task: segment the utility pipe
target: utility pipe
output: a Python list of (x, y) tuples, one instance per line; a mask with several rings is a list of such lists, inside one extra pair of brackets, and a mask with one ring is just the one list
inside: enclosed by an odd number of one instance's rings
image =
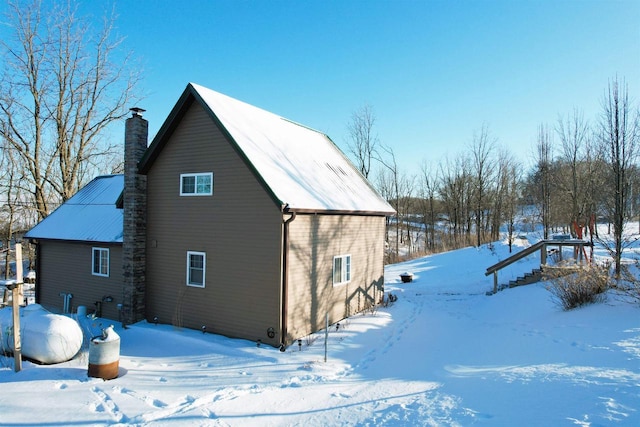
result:
[(69, 314), (70, 312), (70, 301), (73, 297), (73, 295), (74, 294), (62, 292), (58, 295), (63, 297), (64, 298), (63, 307), (63, 313), (65, 314)]

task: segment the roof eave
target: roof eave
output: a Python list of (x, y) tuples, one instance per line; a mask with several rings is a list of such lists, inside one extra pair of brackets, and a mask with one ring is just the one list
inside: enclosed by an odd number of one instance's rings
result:
[(383, 216), (387, 217), (395, 215), (395, 211), (387, 211), (365, 210), (351, 210), (329, 209), (317, 209), (295, 208), (289, 208), (286, 212), (294, 212), (298, 214), (313, 214), (336, 215), (342, 215), (365, 216)]
[(146, 174), (168, 141), (170, 137), (180, 122), (180, 120), (194, 100), (193, 94), (194, 88), (189, 84), (182, 94), (165, 120), (151, 143), (145, 152), (138, 164), (139, 173)]
[(65, 243), (90, 244), (118, 245), (122, 245), (122, 240), (116, 241), (91, 240), (71, 239), (54, 238), (44, 237), (34, 237), (28, 236), (29, 242), (36, 243), (40, 241), (61, 242)]

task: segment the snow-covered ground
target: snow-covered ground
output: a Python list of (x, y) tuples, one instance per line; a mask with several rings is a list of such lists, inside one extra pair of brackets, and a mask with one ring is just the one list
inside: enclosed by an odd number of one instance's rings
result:
[[(386, 270), (386, 290), (399, 297), (395, 304), (349, 318), (330, 328), (326, 363), (323, 332), (294, 344), (284, 354), (273, 348), (196, 331), (143, 323), (116, 332), (121, 335), (120, 377), (109, 381), (87, 377), (87, 353), (60, 365), (39, 366), (25, 361), (22, 372), (13, 373), (11, 357), (0, 358), (0, 426), (125, 425), (188, 425), (211, 426), (295, 425), (316, 426), (440, 425), (559, 426), (640, 425), (640, 308), (610, 293), (606, 302), (566, 312), (556, 306), (542, 283), (502, 291), (489, 297), (484, 293), (492, 289), (492, 277), (484, 277), (485, 268), (509, 256), (503, 243), (445, 253), (390, 266)], [(531, 270), (539, 258), (535, 254), (500, 273), (502, 282)], [(398, 276), (406, 270), (414, 273), (414, 282), (404, 284)], [(88, 326), (95, 330), (109, 325), (108, 321), (93, 320)]]

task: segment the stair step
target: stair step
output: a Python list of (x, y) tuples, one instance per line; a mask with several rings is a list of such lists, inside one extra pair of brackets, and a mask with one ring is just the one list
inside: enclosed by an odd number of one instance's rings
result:
[(530, 284), (538, 282), (542, 279), (542, 273), (541, 269), (533, 269), (532, 271), (524, 274), (524, 276), (519, 276), (514, 280), (510, 280), (507, 284), (503, 284), (498, 287), (498, 291), (508, 288), (511, 288)]

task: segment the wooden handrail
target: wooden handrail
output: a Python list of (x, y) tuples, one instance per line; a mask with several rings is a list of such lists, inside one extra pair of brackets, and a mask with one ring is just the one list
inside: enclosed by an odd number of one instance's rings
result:
[(535, 252), (540, 249), (544, 246), (546, 241), (542, 240), (527, 248), (487, 268), (485, 275), (487, 276), (529, 255)]
[(583, 240), (542, 240), (527, 248), (493, 265), (486, 269), (485, 275), (494, 274), (494, 293), (497, 292), (498, 286), (498, 271), (507, 266), (539, 250), (541, 251), (540, 262), (541, 267), (546, 264), (546, 246), (556, 246), (560, 247), (560, 253), (562, 253), (562, 246), (572, 246), (580, 248), (580, 258), (582, 261), (582, 248), (590, 243)]
[(574, 246), (583, 247), (589, 245), (590, 243), (583, 240), (572, 239), (568, 240), (542, 240), (527, 248), (487, 268), (485, 275), (487, 276), (535, 252), (538, 250), (542, 249), (546, 250), (546, 246)]

